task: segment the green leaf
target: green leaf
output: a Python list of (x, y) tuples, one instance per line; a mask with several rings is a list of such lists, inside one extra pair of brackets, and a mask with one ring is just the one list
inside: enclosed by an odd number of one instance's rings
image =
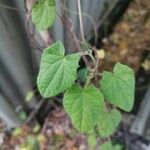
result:
[(12, 133), (13, 136), (17, 136), (21, 135), (23, 131), (21, 127), (18, 127), (14, 129)]
[(101, 83), (100, 81), (101, 85), (102, 93), (103, 93), (105, 98), (111, 103), (126, 111), (131, 111), (132, 107), (133, 107), (134, 99), (135, 81), (134, 73), (132, 69), (125, 65), (123, 65), (119, 63), (117, 63), (114, 68), (113, 71), (113, 73), (105, 71), (103, 73)]
[(104, 113), (103, 116), (102, 115), (99, 123), (98, 126), (99, 133), (102, 138), (108, 137), (109, 136), (113, 134), (116, 130), (116, 129), (121, 121), (121, 116), (120, 112), (114, 109), (109, 112)]
[(83, 68), (79, 70), (78, 75), (79, 79), (83, 82), (86, 82), (87, 77), (89, 73), (87, 68)]
[(36, 2), (35, 3), (32, 8), (32, 21), (36, 27), (38, 31), (44, 30), (48, 28), (54, 23), (56, 16), (56, 7), (55, 0), (39, 0)]
[(107, 142), (105, 143), (100, 146), (100, 150), (121, 150), (122, 148), (122, 146), (118, 144), (113, 146), (111, 142)]
[(87, 136), (87, 141), (89, 149), (91, 150), (95, 148), (97, 143), (96, 135), (95, 134), (91, 134)]
[(37, 123), (33, 128), (33, 132), (35, 133), (39, 132), (39, 131), (41, 128), (40, 124)]
[(69, 115), (74, 125), (80, 132), (89, 133), (98, 122), (99, 118), (99, 116), (103, 113), (104, 109), (104, 101), (103, 96), (99, 90), (95, 87), (93, 86), (85, 87), (83, 90), (80, 86), (74, 85), (69, 89), (67, 90), (64, 96), (63, 104), (66, 111)]
[(71, 87), (75, 80), (77, 76), (77, 72), (78, 64), (80, 58), (80, 54), (78, 53), (72, 54), (65, 56), (64, 57), (64, 52), (65, 52), (63, 44), (59, 41), (58, 41), (52, 45), (51, 46), (51, 47), (44, 49), (44, 53), (42, 55), (40, 69), (37, 79), (37, 82), (38, 88), (40, 92), (43, 97), (51, 97), (56, 95), (62, 92)]
[(113, 150), (122, 150), (123, 146), (118, 144), (114, 146), (115, 149)]
[(25, 97), (25, 101), (27, 102), (30, 102), (32, 99), (34, 95), (34, 92), (33, 91), (29, 91), (29, 93), (28, 91)]
[(22, 111), (19, 111), (19, 118), (23, 121), (25, 121), (27, 118), (27, 114), (24, 110), (20, 110)]
[(27, 146), (29, 150), (31, 149), (32, 150), (32, 149), (35, 150), (39, 150), (39, 143), (37, 139), (33, 136), (32, 135), (28, 135), (27, 138)]
[(103, 144), (102, 144), (100, 148), (100, 150), (113, 150), (113, 146), (112, 146), (111, 142), (107, 142)]

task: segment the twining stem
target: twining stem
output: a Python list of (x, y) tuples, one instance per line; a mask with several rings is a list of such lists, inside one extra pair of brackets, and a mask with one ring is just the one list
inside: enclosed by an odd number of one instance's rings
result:
[[(82, 17), (82, 13), (80, 0), (77, 0), (78, 9), (79, 19), (80, 29), (82, 42), (85, 44), (86, 41), (84, 35), (84, 31)], [(89, 55), (93, 62), (95, 66), (94, 69), (88, 71), (91, 71), (86, 81), (85, 86), (85, 87), (89, 85), (91, 80), (94, 76), (96, 71), (97, 71), (98, 63), (98, 58), (97, 61), (95, 59), (92, 54), (92, 53), (87, 54)]]
[(93, 69), (87, 78), (85, 85), (86, 88), (90, 83), (91, 79), (93, 78), (95, 73), (95, 69)]
[[(71, 20), (65, 15), (64, 8), (65, 8), (63, 0), (60, 2), (62, 2), (61, 5), (61, 9), (62, 13), (60, 16), (58, 13), (58, 16), (60, 19), (62, 23), (70, 35), (74, 42), (77, 50), (79, 52), (81, 48), (80, 45), (80, 44), (74, 32), (73, 26)], [(82, 55), (82, 57), (84, 61), (86, 66), (88, 67), (90, 65), (88, 59), (87, 60), (86, 56)]]
[[(92, 16), (89, 14), (82, 12), (82, 16), (87, 18), (92, 24), (94, 33), (95, 41), (95, 45), (96, 45), (98, 37), (97, 28), (96, 30), (97, 26), (96, 23)], [(65, 11), (66, 11), (74, 15), (78, 15), (77, 16), (80, 14), (76, 11), (74, 11), (66, 7), (64, 7)]]
[(88, 55), (92, 57), (90, 58), (94, 60), (92, 61), (96, 62), (94, 63), (95, 67), (91, 70), (89, 71), (91, 71), (88, 77), (87, 78), (85, 85), (85, 87), (89, 85), (91, 80), (95, 75), (97, 72), (99, 61), (96, 50), (94, 47), (93, 50), (94, 51), (96, 56), (95, 55), (96, 59), (96, 61), (92, 54)]
[[(87, 47), (86, 49), (87, 53), (93, 62), (93, 63), (95, 67), (92, 69), (90, 69), (90, 64), (87, 58), (83, 55), (82, 56), (83, 59), (85, 63), (87, 68), (89, 69), (90, 73), (90, 75), (89, 75), (85, 84), (85, 86), (88, 86), (89, 85), (91, 80), (95, 75), (97, 72), (98, 65), (99, 61), (99, 59), (95, 59), (93, 55), (92, 56), (92, 52), (89, 52), (89, 48)], [(80, 43), (77, 38), (73, 30), (72, 22), (71, 22), (69, 18), (67, 18), (67, 17), (64, 13), (61, 15), (58, 14), (59, 17), (69, 33), (74, 41), (78, 51), (81, 51)], [(86, 41), (84, 35), (84, 31), (82, 17), (82, 13), (80, 0), (77, 0), (78, 9), (79, 19), (80, 28), (81, 36), (81, 41), (82, 39), (81, 43), (86, 44)], [(62, 10), (64, 10), (64, 5), (62, 2)], [(92, 50), (96, 53), (94, 54), (97, 55), (97, 53), (95, 49)], [(96, 58), (98, 58), (97, 56)]]
[(96, 65), (96, 61), (93, 55), (92, 54), (91, 52), (90, 54), (88, 54), (92, 60), (94, 64), (95, 65)]
[(7, 5), (0, 4), (0, 8), (1, 7), (12, 10), (21, 12), (26, 13), (25, 11), (9, 6), (5, 6)]
[[(76, 36), (74, 32), (70, 27), (70, 21), (67, 17), (59, 15), (58, 15), (61, 21), (62, 21), (62, 25), (63, 23), (65, 27), (72, 38), (76, 46), (77, 51), (79, 52), (81, 48), (80, 49), (80, 45)], [(82, 55), (82, 57), (87, 67), (89, 66), (89, 62), (85, 56), (86, 55)]]
[(80, 0), (77, 0), (78, 9), (79, 17), (80, 30), (81, 34), (81, 38), (83, 42), (84, 43), (85, 43), (84, 30), (83, 25), (82, 16), (81, 5)]

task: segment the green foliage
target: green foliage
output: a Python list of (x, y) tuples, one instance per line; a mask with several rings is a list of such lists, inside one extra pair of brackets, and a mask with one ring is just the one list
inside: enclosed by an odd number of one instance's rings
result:
[(55, 0), (39, 0), (36, 2), (35, 3), (32, 8), (32, 21), (36, 27), (38, 31), (44, 30), (48, 28), (52, 25), (55, 20), (56, 16), (56, 7)]
[(98, 128), (100, 137), (104, 138), (107, 137), (108, 137), (116, 131), (116, 129), (121, 121), (121, 116), (120, 112), (114, 109), (109, 112), (106, 112), (102, 115), (104, 116), (101, 116), (100, 122), (98, 124)]
[[(127, 66), (120, 63), (116, 64), (113, 70), (113, 73), (105, 71), (102, 74), (102, 80), (100, 81), (101, 91), (93, 85), (88, 86), (90, 83), (91, 79), (95, 76), (96, 68), (90, 70), (88, 67), (83, 69), (79, 70), (78, 75), (79, 79), (83, 82), (86, 82), (84, 88), (74, 84), (77, 77), (77, 70), (79, 62), (81, 55), (80, 53), (76, 53), (65, 56), (65, 50), (63, 44), (59, 41), (58, 41), (49, 47), (45, 49), (42, 55), (40, 69), (37, 79), (37, 85), (39, 90), (41, 94), (44, 98), (55, 96), (60, 93), (66, 91), (64, 95), (63, 104), (66, 111), (69, 115), (76, 129), (84, 133), (90, 133), (96, 125), (99, 132), (100, 137), (104, 138), (109, 136), (113, 134), (121, 121), (121, 116), (120, 112), (114, 109), (109, 112), (108, 113), (105, 109), (104, 97), (108, 102), (126, 111), (130, 111), (132, 109), (134, 101), (134, 92), (135, 82), (134, 73), (132, 69)], [(33, 5), (32, 12), (32, 20), (36, 27), (38, 31), (44, 30), (52, 25), (55, 19), (56, 15), (56, 7), (55, 0), (39, 0)], [(114, 146), (109, 142), (102, 145), (102, 150), (120, 150), (120, 147)], [(93, 149), (96, 144), (96, 134), (93, 133), (88, 136), (88, 142)], [(91, 51), (91, 47), (86, 44), (81, 45), (81, 51)], [(33, 93), (28, 93), (26, 97), (26, 101), (30, 101), (32, 99)], [(93, 53), (86, 53), (92, 60), (96, 65), (96, 60), (92, 54)], [(23, 113), (20, 117), (25, 118)], [(34, 129), (37, 131), (39, 129), (38, 127)]]
[[(119, 111), (115, 110), (115, 109), (109, 112), (108, 113), (105, 109), (104, 99), (102, 94), (99, 89), (92, 85), (90, 86), (86, 86), (83, 88), (77, 85), (73, 85), (77, 76), (77, 71), (80, 55), (79, 53), (71, 54), (64, 57), (65, 50), (63, 45), (59, 40), (53, 44), (48, 48), (45, 49), (41, 59), (41, 65), (37, 80), (37, 84), (40, 92), (43, 97), (51, 97), (56, 95), (66, 90), (67, 90), (64, 96), (63, 104), (66, 111), (69, 115), (76, 129), (84, 133), (88, 133), (97, 125), (99, 131), (99, 135), (104, 138), (109, 136), (115, 132), (118, 126), (121, 121), (121, 115)], [(134, 86), (135, 82), (133, 70), (126, 66), (119, 63), (117, 63), (112, 71), (115, 73), (104, 72), (102, 77), (101, 86), (102, 91), (106, 99), (113, 104), (127, 111), (131, 110), (133, 105), (134, 97)], [(86, 78), (88, 70), (84, 69), (78, 75), (82, 77)]]
[(56, 95), (64, 91), (70, 87), (71, 87), (75, 80), (77, 76), (77, 72), (78, 64), (80, 58), (80, 54), (78, 53), (72, 54), (65, 56), (64, 55), (65, 52), (63, 44), (59, 41), (57, 41), (57, 42), (51, 45), (51, 47), (44, 49), (44, 51), (42, 55), (41, 62), (40, 70), (38, 75), (37, 82), (38, 88), (40, 92), (43, 97), (51, 97)]
[(28, 148), (32, 150), (32, 149), (35, 150), (33, 149), (38, 150), (39, 150), (39, 143), (37, 139), (33, 136), (29, 135), (27, 138), (27, 144)]
[(14, 129), (12, 133), (13, 136), (17, 136), (21, 135), (23, 131), (22, 132), (22, 128), (18, 127)]
[(113, 146), (112, 146), (111, 142), (107, 142), (105, 143), (100, 146), (100, 150), (113, 150)]
[(83, 82), (86, 82), (87, 77), (89, 73), (88, 69), (86, 68), (82, 68), (84, 69), (80, 69), (78, 73), (78, 75), (79, 79)]
[(30, 92), (27, 92), (25, 99), (26, 102), (30, 102), (32, 99), (34, 95), (34, 92), (32, 91), (28, 91)]
[(105, 143), (100, 146), (100, 150), (122, 150), (122, 146), (121, 145), (117, 145), (113, 146), (111, 142), (107, 142)]
[(80, 131), (86, 133), (90, 132), (93, 128), (98, 122), (99, 116), (103, 114), (104, 108), (104, 102), (103, 97), (101, 93), (97, 88), (93, 86), (85, 87), (84, 89), (79, 86), (75, 85), (74, 84), (71, 88), (66, 91), (63, 102), (65, 110), (67, 111), (70, 116), (75, 127)]
[(31, 135), (28, 135), (26, 139), (26, 142), (20, 145), (22, 146), (18, 147), (21, 149), (19, 150), (40, 150), (39, 143), (36, 137)]
[(118, 144), (114, 146), (115, 149), (113, 150), (122, 150), (123, 148), (123, 146)]
[(130, 111), (132, 109), (134, 101), (134, 97), (135, 83), (134, 73), (132, 69), (125, 65), (123, 65), (119, 63), (117, 63), (114, 68), (113, 71), (113, 73), (105, 71), (103, 73), (101, 83), (100, 81), (101, 85), (102, 92), (107, 100), (111, 103), (126, 111)]
[[(121, 116), (120, 112), (114, 109), (109, 112), (107, 112), (105, 107), (104, 98), (113, 104), (124, 110), (129, 111), (132, 109), (134, 100), (134, 92), (135, 80), (133, 70), (125, 65), (118, 63), (114, 66), (113, 73), (105, 71), (102, 75), (101, 86), (102, 92), (93, 85), (85, 84), (84, 89), (78, 85), (74, 84), (77, 77), (77, 71), (78, 65), (81, 55), (80, 53), (72, 54), (65, 56), (65, 50), (63, 44), (59, 41), (58, 41), (49, 47), (45, 49), (42, 55), (40, 69), (37, 80), (38, 89), (43, 97), (50, 97), (55, 96), (61, 92), (66, 91), (64, 95), (63, 104), (66, 111), (69, 115), (76, 129), (81, 132), (86, 133), (91, 133), (96, 125), (98, 130), (100, 137), (104, 138), (108, 137), (114, 133), (119, 125), (121, 121)], [(89, 71), (86, 67), (78, 73), (79, 78), (84, 82), (90, 81), (87, 76)], [(95, 147), (97, 142), (95, 133), (93, 133), (88, 136), (88, 143), (91, 149)], [(112, 146), (111, 143), (106, 143), (102, 145), (102, 149), (105, 150), (109, 149), (116, 150), (120, 150), (120, 146)]]
[(87, 140), (89, 149), (91, 150), (95, 148), (97, 143), (97, 139), (95, 134), (90, 134), (89, 136), (88, 134)]
[(27, 113), (23, 110), (22, 109), (19, 113), (19, 118), (23, 121), (25, 121), (27, 118)]
[(39, 131), (41, 128), (40, 124), (37, 123), (33, 128), (33, 132), (35, 133), (39, 132)]
[[(84, 133), (89, 133), (94, 130), (94, 127), (97, 126), (95, 129), (98, 129), (100, 137), (104, 138), (109, 136), (113, 134), (121, 121), (121, 116), (120, 112), (114, 109), (109, 112), (108, 113), (105, 109), (104, 97), (108, 102), (126, 111), (130, 111), (132, 109), (134, 101), (134, 92), (135, 82), (134, 73), (132, 69), (125, 65), (118, 63), (114, 66), (113, 73), (105, 71), (102, 74), (102, 80), (100, 81), (100, 85), (101, 91), (94, 86), (95, 85), (90, 85), (92, 79), (97, 75), (98, 71), (97, 66), (98, 62), (92, 54), (91, 46), (84, 41), (77, 43), (80, 47), (82, 52), (89, 52), (84, 54), (89, 55), (95, 67), (91, 69), (90, 65), (83, 69), (79, 70), (78, 75), (79, 79), (84, 83), (85, 81), (85, 87), (83, 88), (79, 86), (74, 84), (77, 77), (77, 71), (78, 65), (81, 55), (80, 53), (72, 54), (65, 56), (65, 50), (63, 44), (59, 41), (58, 41), (49, 47), (45, 49), (42, 55), (40, 69), (37, 79), (37, 85), (40, 93), (44, 98), (55, 96), (60, 93), (66, 91), (64, 95), (63, 104), (66, 111), (69, 115), (76, 129)], [(56, 16), (56, 5), (55, 0), (37, 0), (32, 8), (32, 21), (36, 27), (38, 31), (44, 30), (48, 28), (54, 23)], [(121, 147), (118, 145), (114, 146), (109, 141), (101, 146), (101, 150), (121, 150)], [(96, 135), (97, 134), (93, 133), (88, 136), (88, 144), (92, 150), (96, 145)], [(33, 92), (27, 94), (26, 101), (30, 101), (33, 96)], [(28, 137), (31, 142), (30, 145), (34, 145), (36, 142), (32, 137)], [(38, 126), (34, 128), (34, 132), (38, 132), (40, 127)], [(13, 133), (17, 135), (20, 131), (19, 130)], [(25, 118), (25, 114), (22, 114), (21, 118)]]

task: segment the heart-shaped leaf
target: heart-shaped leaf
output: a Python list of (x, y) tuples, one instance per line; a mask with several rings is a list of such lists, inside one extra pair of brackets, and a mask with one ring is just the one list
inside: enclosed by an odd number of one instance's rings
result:
[(116, 129), (121, 121), (121, 116), (120, 112), (114, 109), (109, 112), (105, 112), (100, 118), (101, 118), (99, 123), (98, 126), (100, 136), (103, 138), (107, 137), (113, 134), (116, 130)]
[(131, 111), (132, 107), (133, 107), (134, 99), (135, 81), (134, 73), (132, 69), (125, 65), (123, 65), (119, 63), (117, 63), (114, 68), (113, 71), (113, 73), (105, 71), (103, 73), (101, 83), (100, 81), (102, 92), (107, 100), (111, 103), (126, 111)]
[(85, 87), (84, 89), (76, 85), (75, 85), (66, 91), (66, 92), (64, 96), (63, 104), (66, 111), (69, 115), (75, 127), (80, 131), (85, 133), (90, 132), (93, 128), (98, 122), (99, 118), (99, 116), (103, 114), (104, 108), (104, 103), (103, 96), (99, 90), (95, 87), (93, 86)]
[(72, 54), (65, 56), (64, 57), (64, 52), (65, 52), (63, 44), (59, 41), (58, 41), (52, 45), (51, 46), (51, 47), (44, 49), (44, 51), (42, 55), (40, 69), (38, 76), (37, 81), (38, 88), (40, 92), (43, 97), (51, 97), (56, 95), (71, 87), (75, 80), (77, 76), (77, 70), (80, 57), (80, 54), (78, 53)]
[(32, 21), (35, 25), (37, 29), (37, 30), (42, 31), (40, 30), (44, 30), (51, 26), (55, 20), (56, 16), (56, 7), (55, 0), (39, 0), (33, 5), (32, 10)]

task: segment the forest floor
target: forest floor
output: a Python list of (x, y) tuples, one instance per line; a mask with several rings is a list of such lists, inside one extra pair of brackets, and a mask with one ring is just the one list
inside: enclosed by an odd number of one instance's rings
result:
[[(150, 48), (150, 0), (134, 0), (130, 5), (128, 9), (124, 15), (122, 19), (116, 26), (112, 34), (107, 38), (103, 39), (103, 46), (102, 48), (103, 52), (103, 56), (100, 60), (99, 67), (100, 71), (104, 70), (112, 70), (114, 64), (119, 61), (132, 67), (137, 72), (142, 67), (146, 72), (150, 72), (150, 59), (148, 55)], [(40, 150), (48, 150), (46, 149), (55, 150), (87, 150), (87, 141), (86, 136), (77, 132), (73, 127), (69, 118), (61, 106), (57, 107), (56, 105), (55, 109), (50, 112), (44, 121), (43, 126), (37, 124), (33, 127), (26, 125), (15, 129), (10, 133), (1, 133), (0, 138), (1, 150), (12, 150), (14, 149), (19, 150), (38, 150), (38, 147), (40, 147)], [(129, 115), (129, 119), (125, 114), (126, 118), (129, 120), (127, 124), (130, 125), (135, 115)], [(0, 123), (0, 128), (3, 126)], [(119, 132), (114, 135), (120, 134)], [(2, 139), (2, 135), (5, 137)], [(99, 139), (99, 145), (101, 142)]]

